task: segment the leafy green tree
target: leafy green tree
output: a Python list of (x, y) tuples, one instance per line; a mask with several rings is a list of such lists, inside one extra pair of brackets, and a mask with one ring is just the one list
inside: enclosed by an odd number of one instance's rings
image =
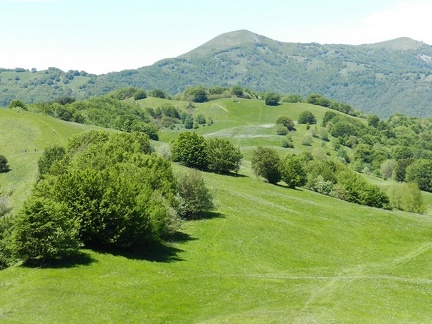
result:
[(298, 123), (301, 124), (316, 124), (317, 122), (315, 115), (312, 112), (308, 111), (302, 111), (299, 115), (298, 119)]
[(256, 176), (262, 177), (272, 184), (278, 183), (281, 179), (281, 171), (282, 163), (280, 158), (277, 152), (274, 148), (267, 147), (263, 147), (259, 146), (252, 153), (252, 158), (251, 163), (252, 169)]
[(406, 168), (406, 172), (405, 179), (406, 182), (413, 182), (417, 183), (420, 189), (425, 191), (432, 192), (432, 160), (420, 159), (416, 160)]
[(2, 173), (10, 171), (10, 167), (8, 161), (6, 157), (2, 155), (0, 155), (0, 173)]
[(394, 160), (388, 159), (382, 163), (380, 167), (380, 171), (381, 177), (385, 180), (389, 179), (392, 177), (394, 169), (396, 165), (396, 161)]
[(43, 154), (38, 161), (38, 165), (39, 179), (43, 178), (49, 174), (55, 174), (58, 169), (62, 168), (60, 163), (66, 155), (66, 151), (65, 147), (58, 145), (54, 145), (45, 149)]
[(392, 178), (396, 181), (400, 182), (405, 181), (406, 175), (406, 171), (408, 166), (412, 164), (414, 161), (414, 159), (412, 158), (408, 158), (406, 159), (396, 160), (396, 163), (393, 169), (393, 173)]
[(178, 178), (178, 193), (180, 200), (179, 213), (183, 218), (192, 219), (196, 219), (200, 218), (207, 212), (214, 208), (213, 195), (207, 187), (201, 174), (198, 170), (190, 170)]
[(78, 238), (78, 224), (73, 219), (71, 210), (65, 204), (44, 198), (30, 198), (24, 205), (23, 209), (17, 217), (15, 223), (14, 230), (12, 236), (12, 243), (13, 249), (17, 256), (24, 261), (40, 265), (40, 264), (67, 256), (76, 252), (80, 246)]
[(171, 144), (172, 158), (174, 162), (179, 162), (187, 167), (191, 167), (201, 169), (206, 169), (208, 164), (207, 153), (207, 149), (205, 140), (203, 136), (199, 135), (194, 132), (182, 132)]
[(210, 138), (206, 140), (207, 152), (208, 168), (213, 171), (220, 173), (226, 173), (231, 171), (238, 172), (243, 156), (240, 151), (240, 149), (235, 147), (229, 140), (220, 138)]
[(283, 124), (277, 124), (276, 127), (276, 131), (277, 135), (286, 135), (290, 132), (289, 131)]
[(200, 86), (195, 86), (189, 88), (185, 90), (184, 94), (184, 98), (187, 100), (194, 101), (192, 102), (200, 103), (208, 101), (208, 96), (207, 91), (204, 87)]
[(285, 135), (281, 142), (281, 146), (285, 148), (293, 148), (294, 146), (294, 144), (292, 138), (290, 134), (286, 134), (288, 135)]
[(391, 185), (388, 191), (388, 195), (390, 200), (390, 207), (409, 212), (417, 213), (422, 214), (426, 212), (426, 207), (420, 190), (417, 184), (412, 182), (406, 183), (399, 182)]
[(236, 96), (241, 97), (243, 96), (243, 90), (240, 86), (236, 85), (232, 86), (231, 90), (231, 94)]
[(28, 110), (27, 105), (23, 102), (20, 100), (14, 99), (16, 100), (12, 100), (8, 106), (10, 108), (14, 108), (18, 107), (24, 109), (24, 110)]
[(149, 95), (152, 97), (159, 98), (167, 98), (167, 94), (163, 91), (159, 89), (155, 89), (151, 91), (150, 91)]
[(373, 128), (378, 128), (378, 123), (379, 125), (380, 120), (378, 116), (379, 115), (373, 114), (375, 115), (369, 115), (367, 118), (368, 126), (375, 127)]
[(293, 188), (302, 186), (306, 184), (307, 176), (302, 164), (302, 161), (294, 154), (287, 154), (282, 162), (281, 175), (281, 179), (286, 183), (289, 188)]
[(294, 131), (295, 129), (295, 125), (291, 118), (290, 118), (287, 116), (279, 116), (276, 120), (276, 124), (281, 124), (286, 127), (289, 131)]
[(265, 94), (264, 97), (265, 104), (270, 106), (274, 106), (278, 105), (279, 102), (281, 98), (280, 95), (277, 94), (272, 92), (269, 92)]
[(138, 89), (134, 94), (134, 100), (141, 100), (147, 98), (147, 93), (142, 89)]

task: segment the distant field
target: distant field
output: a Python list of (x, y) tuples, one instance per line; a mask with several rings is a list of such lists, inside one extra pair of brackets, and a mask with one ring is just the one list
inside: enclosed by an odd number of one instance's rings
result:
[[(321, 122), (325, 109), (303, 104), (286, 104), (270, 108), (257, 101), (235, 103), (229, 99), (197, 105), (197, 111), (213, 118), (215, 124), (199, 128), (197, 132), (206, 136), (225, 136), (241, 147), (245, 160), (238, 176), (225, 176), (203, 172), (206, 182), (215, 193), (217, 208), (208, 219), (185, 222), (182, 229), (170, 241), (149, 251), (130, 253), (107, 253), (83, 250), (80, 257), (57, 267), (47, 268), (30, 268), (17, 265), (0, 272), (0, 323), (213, 323), (427, 323), (431, 319), (432, 289), (432, 215), (421, 215), (380, 210), (348, 203), (302, 189), (295, 190), (268, 184), (254, 177), (250, 168), (250, 153), (255, 145), (279, 145), (281, 136), (275, 135), (274, 121), (280, 115), (287, 115), (296, 120), (301, 109), (311, 110)], [(36, 173), (36, 162), (44, 147), (53, 143), (64, 144), (69, 136), (92, 127), (66, 123), (41, 115), (2, 109), (0, 113), (0, 135), (2, 154), (8, 157), (13, 171), (0, 175), (1, 186), (14, 185), (13, 203), (18, 205), (30, 188)], [(334, 155), (330, 144), (325, 148), (317, 138), (310, 148), (299, 144), (306, 126), (300, 125), (294, 135), (295, 149), (278, 148), (281, 155), (302, 150), (322, 150)], [(161, 134), (162, 143), (175, 137), (180, 131), (166, 131)], [(138, 103), (142, 106), (156, 106), (164, 101), (144, 99)], [(389, 182), (369, 176), (370, 181), (386, 187)], [(425, 194), (428, 204), (432, 207), (432, 194)], [(182, 167), (176, 165), (174, 170), (181, 171)]]

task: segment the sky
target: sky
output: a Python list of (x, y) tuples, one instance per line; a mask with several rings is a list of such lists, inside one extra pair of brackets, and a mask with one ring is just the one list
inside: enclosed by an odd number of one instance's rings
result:
[(309, 0), (229, 0), (207, 1), (185, 0), (0, 0), (0, 68), (21, 68), (42, 70), (53, 66), (65, 71), (76, 70), (99, 74), (148, 66), (162, 59), (175, 57), (190, 51), (217, 36), (227, 32), (243, 29), (283, 42), (350, 44), (354, 45), (379, 42), (400, 37), (408, 37), (432, 45), (432, 0), (364, 0), (360, 1), (340, 0), (315, 1)]

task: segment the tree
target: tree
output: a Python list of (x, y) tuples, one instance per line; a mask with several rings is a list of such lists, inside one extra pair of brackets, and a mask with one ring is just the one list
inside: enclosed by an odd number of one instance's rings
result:
[(204, 213), (214, 208), (213, 196), (209, 189), (206, 186), (201, 174), (198, 170), (190, 170), (178, 178), (178, 194), (180, 198), (180, 203), (179, 212), (182, 217), (189, 219), (197, 219), (202, 217)]
[(167, 96), (165, 92), (159, 89), (155, 89), (151, 91), (150, 91), (149, 95), (152, 97), (159, 98), (166, 98)]
[(240, 149), (235, 147), (231, 142), (226, 139), (216, 138), (210, 138), (206, 140), (207, 152), (208, 168), (213, 171), (220, 173), (226, 173), (232, 171), (236, 172), (239, 170), (241, 162), (243, 156), (240, 151)]
[(367, 118), (368, 126), (375, 127), (373, 128), (378, 128), (378, 123), (379, 125), (380, 120), (378, 116), (379, 115), (374, 114), (373, 115), (369, 115)]
[(33, 197), (25, 202), (23, 209), (16, 218), (14, 230), (12, 236), (12, 243), (13, 249), (17, 256), (26, 262), (37, 264), (41, 264), (45, 262), (55, 260), (74, 253), (79, 249), (80, 243), (78, 239), (78, 224), (73, 219), (71, 210), (63, 203), (56, 202), (50, 199)]
[(301, 124), (316, 124), (317, 122), (315, 115), (309, 111), (302, 111), (299, 115), (298, 119), (298, 123)]
[(288, 135), (285, 135), (281, 142), (281, 146), (285, 148), (293, 148), (294, 146), (292, 138), (290, 134), (286, 134)]
[(16, 100), (12, 100), (8, 106), (9, 108), (13, 108), (17, 107), (21, 108), (25, 110), (28, 110), (27, 105), (23, 102), (20, 100), (14, 99)]
[(191, 87), (185, 90), (184, 94), (184, 98), (187, 100), (194, 101), (192, 102), (200, 103), (208, 101), (208, 98), (207, 91), (204, 87), (200, 86), (194, 86), (196, 87)]
[(262, 177), (272, 184), (275, 184), (280, 181), (281, 177), (281, 167), (282, 165), (281, 160), (276, 150), (272, 148), (258, 146), (252, 153), (252, 169), (256, 176)]
[(286, 127), (289, 131), (294, 131), (295, 129), (295, 125), (291, 118), (290, 118), (287, 116), (279, 116), (276, 120), (276, 124), (281, 124)]
[(6, 157), (2, 155), (0, 155), (0, 173), (4, 173), (10, 171), (10, 167), (8, 163), (8, 161)]
[(66, 156), (66, 151), (65, 147), (58, 145), (53, 145), (53, 146), (46, 148), (42, 156), (39, 158), (38, 163), (39, 179), (40, 179), (51, 173), (55, 173), (55, 170), (60, 167), (60, 161)]
[(232, 86), (231, 90), (231, 94), (236, 96), (238, 97), (242, 97), (243, 95), (243, 90), (240, 86), (236, 85), (235, 85), (233, 86)]
[(182, 132), (171, 144), (172, 156), (173, 162), (179, 162), (185, 166), (194, 168), (205, 169), (208, 164), (206, 143), (204, 137), (193, 132)]
[(265, 94), (264, 97), (265, 104), (270, 106), (274, 106), (278, 105), (279, 102), (281, 97), (277, 94), (272, 92), (269, 92)]
[(391, 185), (388, 191), (388, 195), (390, 200), (390, 207), (409, 212), (418, 213), (422, 214), (426, 211), (426, 207), (420, 190), (417, 184), (412, 182), (408, 183), (403, 183), (399, 182)]
[(301, 160), (294, 154), (287, 154), (282, 162), (281, 177), (282, 181), (286, 183), (289, 188), (293, 188), (305, 185), (306, 184), (307, 176), (305, 171), (303, 168)]
[(146, 92), (142, 89), (137, 89), (135, 93), (134, 94), (134, 100), (139, 100), (147, 98), (147, 96)]
[(432, 192), (432, 160), (420, 159), (416, 160), (406, 168), (406, 172), (405, 179), (406, 182), (413, 182), (417, 183), (420, 189), (425, 191)]

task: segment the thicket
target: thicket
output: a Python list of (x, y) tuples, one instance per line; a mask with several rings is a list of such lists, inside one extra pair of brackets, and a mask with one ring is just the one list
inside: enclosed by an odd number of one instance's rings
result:
[(154, 153), (148, 136), (142, 133), (110, 133), (103, 131), (90, 131), (72, 137), (66, 147), (54, 146), (46, 149), (38, 164), (39, 177), (30, 197), (25, 201), (24, 206), (17, 216), (12, 218), (0, 217), (0, 266), (5, 267), (15, 258), (37, 265), (56, 260), (77, 252), (79, 246), (127, 249), (133, 247), (147, 248), (148, 243), (157, 242), (169, 236), (179, 228), (181, 218), (198, 218), (213, 207), (213, 196), (206, 186), (199, 173), (188, 174), (177, 178), (174, 174), (170, 162)]

